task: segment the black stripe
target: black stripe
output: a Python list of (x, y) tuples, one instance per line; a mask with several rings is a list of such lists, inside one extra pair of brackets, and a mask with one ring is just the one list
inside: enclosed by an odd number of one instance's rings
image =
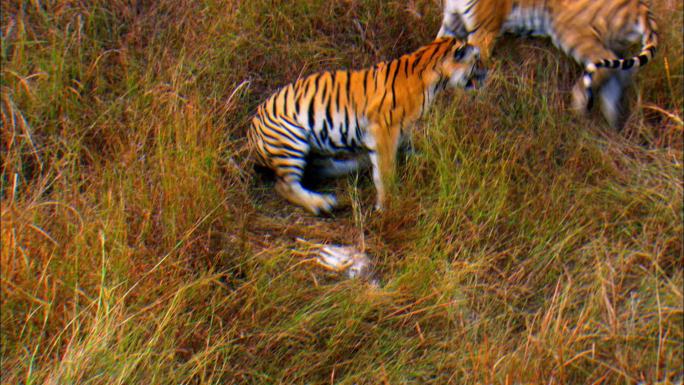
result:
[(266, 132), (262, 130), (260, 134), (262, 136), (264, 143), (270, 146), (278, 148), (283, 148), (282, 142), (279, 138), (272, 136)]
[(465, 15), (469, 13), (472, 9), (478, 2), (478, 0), (471, 0), (466, 6), (466, 8), (463, 13)]
[(366, 81), (368, 80), (370, 71), (372, 71), (372, 69), (368, 69), (370, 70), (366, 70), (366, 73), (364, 77), (364, 88), (363, 92), (364, 104), (360, 112), (357, 108), (357, 113), (363, 113), (365, 114), (367, 106), (369, 99), (367, 96), (368, 94), (368, 90), (366, 86)]
[(411, 64), (409, 71), (413, 74), (415, 70), (416, 67), (421, 60), (425, 52), (425, 50), (422, 50), (421, 52), (414, 57), (414, 62), (412, 63)]
[[(296, 156), (285, 155), (273, 154), (269, 154), (269, 157), (273, 159), (293, 160), (304, 160), (304, 157)], [(290, 166), (286, 166), (284, 167), (288, 167)]]
[(593, 90), (590, 86), (588, 89), (587, 87), (587, 110), (591, 110), (593, 106), (594, 102), (594, 99)]
[(268, 110), (269, 110), (273, 113), (275, 113), (275, 100), (278, 94), (275, 94), (269, 98), (268, 105)]
[[(317, 94), (321, 94), (321, 101), (323, 101), (323, 98), (327, 96), (326, 93), (327, 88), (328, 84), (325, 74), (320, 77), (319, 77)], [(321, 84), (322, 82), (322, 86), (321, 88)]]
[(647, 62), (648, 64), (648, 57), (646, 54), (642, 54), (638, 56), (639, 64), (640, 66), (644, 66)]
[(328, 142), (329, 134), (328, 132), (329, 128), (327, 121), (324, 120), (322, 123), (322, 127), (320, 131), (319, 130), (319, 135), (322, 143), (325, 144)]
[(280, 134), (283, 135), (293, 142), (306, 142), (299, 137), (299, 136), (292, 132), (292, 130), (287, 127), (280, 124), (269, 116), (267, 116), (268, 122), (272, 127), (279, 128)]
[(332, 113), (333, 103), (331, 102), (329, 102), (328, 107), (326, 110), (326, 115), (325, 117), (329, 126), (331, 130), (335, 129), (333, 122)]
[[(339, 83), (339, 76), (338, 78), (336, 91), (337, 93), (337, 108), (339, 109), (342, 104), (342, 94), (341, 87)], [(340, 75), (341, 77), (341, 74)]]
[(392, 109), (396, 108), (396, 94), (395, 87), (396, 79), (400, 69), (401, 62), (397, 62), (396, 71), (395, 69), (394, 75), (391, 82), (392, 102)]
[(318, 72), (310, 77), (307, 81), (308, 85), (305, 85), (306, 89), (302, 96), (302, 103), (303, 103), (308, 93), (308, 89), (312, 87), (313, 91), (311, 98), (307, 100), (307, 110), (309, 121), (308, 119), (309, 124), (309, 128), (313, 129), (315, 123), (314, 118), (314, 112), (313, 110), (315, 101), (314, 100), (318, 90), (317, 84), (317, 80), (320, 75)]
[(349, 123), (348, 112), (346, 108), (347, 107), (343, 108), (343, 113), (344, 119), (340, 128), (342, 140), (346, 147), (347, 145), (347, 136), (349, 131), (349, 127), (348, 125)]
[(347, 82), (346, 87), (346, 97), (348, 102), (350, 102), (352, 98), (351, 97), (351, 79), (352, 73), (351, 71), (347, 71), (346, 74), (347, 74), (346, 78)]
[[(302, 151), (290, 146), (270, 143), (271, 142), (265, 141), (264, 142), (265, 146), (276, 148), (276, 149), (287, 152), (290, 155), (296, 157), (305, 157), (306, 154)], [(264, 136), (268, 138), (273, 138), (268, 135), (264, 133)], [(273, 155), (271, 154), (273, 153), (269, 152), (269, 156)]]
[(289, 175), (293, 174), (301, 176), (304, 171), (304, 167), (297, 165), (280, 165), (275, 167), (279, 170), (285, 171), (289, 169), (293, 170), (289, 172), (285, 172), (285, 175)]
[(632, 58), (629, 59), (624, 61), (622, 67), (622, 69), (626, 70), (631, 68), (634, 66), (635, 62), (636, 61)]
[(357, 140), (359, 143), (360, 145), (362, 142), (362, 135), (360, 126), (358, 120), (358, 116), (355, 116), (355, 136)]
[(303, 98), (295, 98), (294, 102), (295, 108), (295, 113), (297, 117), (299, 117), (300, 111), (300, 105), (303, 101)]
[(317, 82), (318, 80), (321, 75), (320, 73), (316, 73), (309, 78), (308, 83), (304, 92), (303, 96), (307, 94), (310, 88), (313, 88), (313, 95), (315, 96), (318, 91), (318, 86)]
[(287, 115), (291, 115), (291, 107), (289, 103), (289, 98), (291, 94), (292, 90), (292, 86), (290, 85), (288, 85), (286, 89), (285, 96), (285, 101), (286, 113)]
[(314, 129), (312, 128), (309, 132), (310, 137), (314, 137), (313, 138), (318, 148), (323, 148), (319, 139)]
[(435, 56), (438, 52), (441, 49), (439, 48), (441, 47), (437, 46), (427, 60), (425, 66), (425, 68), (423, 68), (423, 72), (424, 71)]
[(309, 100), (308, 107), (308, 121), (309, 127), (312, 131), (313, 130), (315, 126), (314, 105), (315, 92)]
[[(279, 137), (275, 137), (271, 135), (264, 130), (260, 130), (260, 135), (267, 139), (269, 139), (275, 143), (282, 143), (282, 142)], [(273, 145), (275, 145), (274, 143)]]
[(375, 86), (375, 90), (377, 90), (378, 86), (378, 76), (377, 76), (380, 69), (380, 64), (377, 64), (377, 65), (373, 67), (372, 75), (373, 77), (373, 82)]
[(383, 92), (382, 98), (381, 98), (379, 106), (378, 104), (378, 109), (381, 109), (384, 103), (384, 101), (387, 95), (387, 88), (385, 88)]
[(289, 131), (303, 142), (306, 142), (306, 136), (301, 135), (301, 131), (304, 131), (304, 128), (297, 122), (293, 120), (286, 116), (284, 116), (280, 119), (292, 129)]
[(385, 77), (384, 82), (383, 84), (387, 85), (390, 75), (391, 71), (391, 67), (393, 63), (396, 63), (394, 61), (387, 63), (387, 65), (385, 67)]

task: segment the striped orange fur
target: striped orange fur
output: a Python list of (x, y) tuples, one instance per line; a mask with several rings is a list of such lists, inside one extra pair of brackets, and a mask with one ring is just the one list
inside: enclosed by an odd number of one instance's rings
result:
[[(368, 154), (373, 168), (373, 178), (377, 191), (377, 208), (382, 208), (386, 200), (385, 184), (393, 178), (395, 159), (401, 133), (422, 115), (439, 92), (448, 86), (457, 87), (468, 87), (477, 73), (478, 50), (456, 38), (444, 37), (395, 60), (380, 63), (369, 69), (357, 70), (344, 70), (316, 73), (281, 88), (259, 106), (248, 133), (249, 141), (258, 163), (274, 170), (277, 178), (276, 189), (283, 197), (315, 214), (331, 211), (337, 202), (333, 195), (316, 193), (303, 188), (300, 183), (306, 166), (314, 156), (320, 161), (309, 166), (324, 175), (333, 176), (347, 173), (360, 168), (362, 155)], [(356, 155), (344, 160), (334, 158), (341, 153)]]
[[(657, 28), (647, 0), (445, 0), (443, 23), (438, 36), (457, 36), (480, 48), (483, 60), (486, 64), (497, 36), (502, 32), (545, 36), (549, 36), (555, 45), (571, 56), (585, 68), (584, 74), (573, 90), (573, 107), (580, 112), (588, 111), (593, 106), (594, 94), (598, 93), (603, 114), (609, 123), (615, 127), (621, 126), (625, 115), (622, 100), (624, 90), (633, 69), (645, 65), (654, 57), (658, 41)], [(621, 59), (623, 53), (634, 43), (641, 43), (641, 51), (635, 56)]]

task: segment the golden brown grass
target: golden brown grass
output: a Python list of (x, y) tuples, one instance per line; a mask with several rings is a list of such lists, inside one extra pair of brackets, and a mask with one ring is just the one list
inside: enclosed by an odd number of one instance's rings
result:
[[(382, 216), (372, 212), (373, 188), (366, 175), (320, 184), (317, 188), (335, 190), (347, 205), (332, 218), (315, 218), (285, 203), (272, 191), (272, 184), (244, 166), (244, 134), (252, 109), (271, 91), (305, 73), (331, 67), (360, 67), (402, 54), (430, 40), (438, 29), (440, 8), (436, 1), (134, 1), (10, 1), (2, 3), (2, 146), (1, 353), (2, 383), (36, 384), (383, 383), (473, 384), (478, 383), (625, 384), (681, 378), (684, 350), (682, 172), (682, 1), (654, 0), (662, 41), (657, 59), (638, 74), (633, 98), (637, 106), (623, 132), (612, 132), (599, 117), (577, 118), (567, 111), (569, 91), (580, 70), (545, 41), (506, 37), (499, 41), (488, 87), (480, 92), (443, 97), (413, 135), (417, 151), (401, 164), (391, 207)], [(375, 290), (358, 281), (341, 281), (305, 264), (293, 251), (296, 236), (319, 242), (362, 244), (374, 260), (383, 288)]]

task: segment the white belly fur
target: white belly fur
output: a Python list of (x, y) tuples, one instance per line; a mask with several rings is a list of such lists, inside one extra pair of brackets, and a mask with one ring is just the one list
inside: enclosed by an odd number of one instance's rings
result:
[[(505, 21), (502, 28), (502, 32), (509, 32), (517, 34), (525, 33), (529, 33), (536, 36), (547, 36), (551, 34), (551, 27), (548, 13), (541, 10), (532, 10), (516, 7)], [(447, 0), (445, 4), (444, 15), (446, 19), (455, 13), (460, 15), (468, 31), (472, 31), (477, 27), (473, 9), (468, 12), (468, 7), (472, 5), (472, 0)]]
[(516, 7), (505, 21), (502, 28), (503, 31), (518, 34), (523, 34), (528, 33), (535, 36), (549, 36), (551, 31), (548, 13), (542, 10), (532, 9), (525, 9), (518, 7)]

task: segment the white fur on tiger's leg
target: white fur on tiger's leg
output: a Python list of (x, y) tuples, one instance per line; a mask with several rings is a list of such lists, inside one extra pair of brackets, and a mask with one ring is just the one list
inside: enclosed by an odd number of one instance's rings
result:
[(445, 1), (444, 8), (443, 19), (441, 27), (436, 38), (447, 36), (462, 38), (466, 38), (468, 34), (460, 12), (458, 1)]
[(307, 210), (315, 215), (317, 215), (322, 212), (331, 212), (333, 208), (337, 205), (337, 201), (333, 194), (321, 194), (310, 191), (301, 186), (301, 184), (298, 180), (294, 181), (286, 181), (281, 179), (277, 181), (275, 188), (277, 192), (286, 199), (292, 203), (303, 207)]
[(609, 80), (614, 71), (610, 69), (600, 68), (596, 69), (596, 66), (592, 63), (596, 57), (606, 57), (615, 58), (615, 54), (603, 47), (598, 42), (583, 42), (577, 50), (576, 57), (577, 61), (590, 63), (585, 66), (585, 71), (581, 78), (575, 84), (572, 91), (572, 107), (575, 112), (581, 115), (588, 113), (593, 107), (597, 91), (600, 90), (604, 83)]
[(572, 92), (572, 111), (579, 115), (586, 115), (591, 107), (589, 104), (589, 95), (587, 94), (587, 90), (582, 79), (573, 85)]
[[(574, 85), (572, 91), (572, 108), (578, 115), (585, 115), (596, 105), (597, 94), (604, 95), (603, 87), (615, 76), (615, 70), (602, 68), (586, 71), (580, 79)], [(607, 91), (604, 97), (608, 97), (608, 93), (613, 94), (617, 91), (613, 88)], [(612, 52), (604, 54), (615, 56)], [(594, 64), (590, 64), (587, 68), (591, 68)], [(590, 76), (587, 72), (591, 72)]]
[[(366, 145), (369, 149), (369, 157), (373, 167), (373, 179), (377, 192), (377, 200), (375, 210), (382, 211), (385, 207), (387, 203), (386, 185), (393, 186), (396, 164), (396, 160), (399, 144), (401, 131), (400, 127), (396, 126), (386, 128), (382, 125), (378, 124), (374, 124), (368, 129), (369, 133), (365, 139)], [(386, 131), (390, 135), (383, 135)]]
[(378, 155), (376, 151), (369, 152), (369, 156), (372, 166), (372, 175), (374, 184), (376, 189), (377, 197), (375, 208), (378, 211), (382, 211), (384, 207), (383, 206), (385, 199), (385, 191), (382, 176), (380, 170), (379, 159)]

